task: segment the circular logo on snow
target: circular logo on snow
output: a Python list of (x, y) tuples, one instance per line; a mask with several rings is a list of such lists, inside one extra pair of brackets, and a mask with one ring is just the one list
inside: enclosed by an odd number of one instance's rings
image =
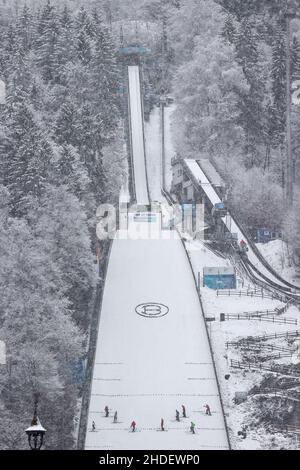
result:
[(148, 302), (150, 303), (145, 303), (138, 305), (135, 309), (136, 313), (140, 315), (141, 316), (151, 318), (157, 318), (165, 316), (169, 311), (168, 307), (162, 304), (153, 302)]

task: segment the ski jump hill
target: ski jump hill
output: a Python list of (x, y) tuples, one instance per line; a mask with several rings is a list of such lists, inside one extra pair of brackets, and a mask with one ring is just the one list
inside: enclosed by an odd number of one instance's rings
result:
[[(150, 218), (138, 214), (129, 219), (127, 230), (117, 232), (113, 241), (108, 266), (101, 310), (96, 352), (94, 362), (85, 446), (87, 450), (179, 449), (225, 450), (230, 448), (218, 382), (203, 311), (196, 287), (194, 276), (183, 243), (176, 231), (162, 229), (154, 215)], [(128, 66), (130, 138), (134, 192), (138, 206), (150, 203), (146, 163), (140, 73), (139, 66)], [(212, 417), (205, 414), (205, 404), (211, 407)], [(196, 423), (195, 435), (190, 432), (190, 422)], [(133, 419), (136, 423), (136, 431), (132, 433), (130, 426)], [(186, 407), (186, 418), (182, 417), (182, 404)], [(180, 422), (175, 419), (176, 409), (180, 412)], [(165, 431), (160, 430), (161, 419), (164, 419)], [(104, 407), (109, 407), (109, 416), (105, 418)], [(117, 423), (112, 419), (116, 410), (118, 414)], [(155, 237), (147, 236), (154, 227)], [(91, 431), (93, 420), (97, 429)]]

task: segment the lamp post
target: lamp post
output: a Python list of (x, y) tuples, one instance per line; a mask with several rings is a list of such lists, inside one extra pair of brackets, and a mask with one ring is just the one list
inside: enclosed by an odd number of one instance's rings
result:
[(38, 395), (35, 395), (34, 414), (30, 427), (26, 429), (26, 433), (28, 437), (28, 441), (30, 449), (33, 450), (40, 450), (43, 444), (44, 438), (46, 431), (46, 430), (41, 424), (37, 415), (38, 399)]

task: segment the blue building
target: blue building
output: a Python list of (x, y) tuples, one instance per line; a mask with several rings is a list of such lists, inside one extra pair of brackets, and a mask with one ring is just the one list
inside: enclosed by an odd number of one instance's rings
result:
[(203, 270), (203, 286), (216, 290), (225, 289), (236, 289), (236, 275), (235, 271), (233, 267), (204, 267)]

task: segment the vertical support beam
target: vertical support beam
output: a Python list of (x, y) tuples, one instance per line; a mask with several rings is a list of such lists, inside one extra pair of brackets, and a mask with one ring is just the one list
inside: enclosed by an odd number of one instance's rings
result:
[(287, 103), (286, 116), (286, 197), (287, 207), (292, 207), (293, 203), (293, 161), (292, 154), (291, 131), (291, 49), (290, 45), (291, 35), (291, 30), (290, 25), (291, 19), (291, 15), (286, 14), (286, 99)]

